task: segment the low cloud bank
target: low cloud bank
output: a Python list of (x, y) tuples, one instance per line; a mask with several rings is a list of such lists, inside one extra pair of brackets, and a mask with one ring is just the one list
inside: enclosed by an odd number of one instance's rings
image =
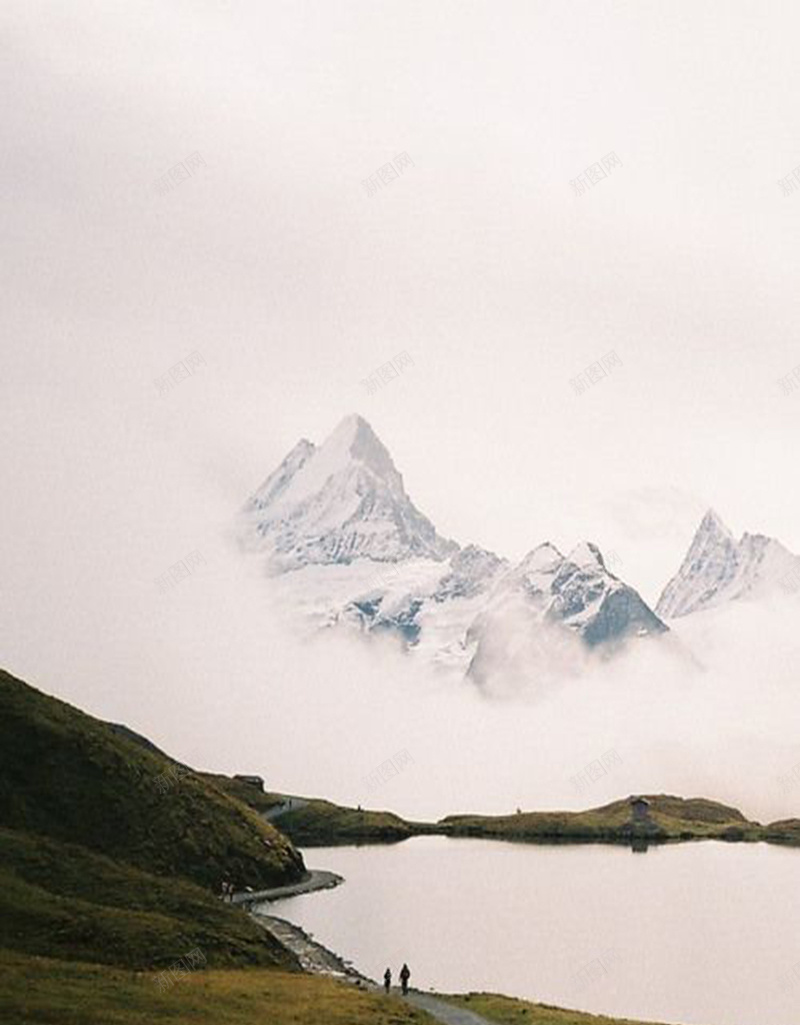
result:
[[(167, 691), (155, 699), (166, 706), (155, 731), (166, 746), (199, 765), (230, 771), (259, 771), (276, 787), (395, 811), (411, 817), (435, 817), (458, 811), (500, 813), (522, 808), (578, 808), (602, 803), (637, 790), (704, 796), (735, 803), (748, 815), (766, 820), (800, 813), (800, 785), (781, 782), (800, 761), (800, 739), (796, 736), (797, 680), (796, 605), (789, 599), (769, 605), (738, 605), (678, 621), (667, 642), (644, 641), (610, 662), (586, 658), (567, 664), (567, 648), (558, 648), (560, 678), (541, 663), (543, 647), (536, 644), (537, 668), (526, 679), (518, 657), (531, 647), (521, 622), (512, 673), (505, 675), (501, 650), (484, 688), (433, 670), (389, 641), (336, 628), (309, 636), (253, 561), (243, 560), (232, 575), (211, 575), (174, 605), (171, 676)], [(192, 694), (183, 719), (176, 705)]]

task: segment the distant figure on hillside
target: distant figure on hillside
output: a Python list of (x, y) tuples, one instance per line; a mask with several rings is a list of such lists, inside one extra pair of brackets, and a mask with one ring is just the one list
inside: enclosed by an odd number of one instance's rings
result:
[(228, 899), (230, 903), (233, 903), (233, 897), (235, 888), (233, 882), (229, 883), (228, 892), (229, 896)]
[(221, 898), (224, 902), (226, 900), (228, 891), (228, 882), (223, 879), (221, 883)]
[(408, 965), (404, 963), (400, 972), (400, 977), (403, 995), (406, 995), (408, 991), (408, 982), (411, 974)]
[(389, 993), (391, 985), (391, 968), (387, 967), (384, 974), (384, 988), (387, 994)]

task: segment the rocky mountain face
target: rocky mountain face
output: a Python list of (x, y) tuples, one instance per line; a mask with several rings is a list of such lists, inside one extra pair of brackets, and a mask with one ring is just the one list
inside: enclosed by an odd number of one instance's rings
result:
[(565, 556), (548, 542), (533, 550), (504, 580), (501, 591), (513, 590), (522, 593), (531, 606), (541, 610), (543, 618), (559, 623), (574, 633), (581, 635), (588, 645), (593, 646), (635, 635), (661, 634), (667, 629), (636, 592), (607, 570), (599, 549), (592, 543), (582, 543)]
[(440, 536), (431, 522), (414, 506), (387, 450), (363, 418), (346, 417), (319, 449), (304, 439), (295, 447), (246, 504), (242, 514), (242, 537), (246, 549), (262, 554), (270, 572), (287, 580), (287, 592), (323, 625), (348, 624), (368, 634), (387, 634), (438, 662), (456, 666), (478, 681), (512, 649), (520, 649), (523, 664), (532, 640), (538, 655), (568, 646), (611, 652), (627, 640), (662, 634), (668, 629), (635, 591), (608, 570), (596, 545), (582, 543), (565, 556), (549, 543), (538, 545), (517, 565), (473, 544), (462, 547)]
[(598, 547), (590, 543), (582, 543), (565, 556), (549, 542), (538, 546), (499, 580), (488, 600), (468, 629), (467, 640), (473, 651), (467, 674), (481, 683), (488, 683), (494, 671), (507, 677), (547, 682), (580, 671), (587, 648), (610, 655), (630, 639), (662, 635), (668, 629), (634, 590), (607, 570)]
[(763, 535), (745, 533), (738, 541), (713, 510), (709, 510), (702, 519), (685, 558), (677, 573), (666, 586), (656, 606), (657, 615), (666, 618), (675, 618), (720, 605), (732, 600), (760, 597), (771, 592), (788, 591), (800, 586), (800, 557), (794, 555), (776, 540)]
[(314, 564), (341, 564), (364, 558), (380, 562), (396, 562), (418, 556), (440, 561), (457, 550), (456, 544), (440, 537), (431, 522), (418, 511), (405, 492), (402, 479), (389, 454), (366, 421), (356, 415), (345, 418), (320, 448), (303, 438), (249, 500), (244, 511), (247, 524), (243, 535), (247, 546), (268, 553), (272, 570), (279, 572)]

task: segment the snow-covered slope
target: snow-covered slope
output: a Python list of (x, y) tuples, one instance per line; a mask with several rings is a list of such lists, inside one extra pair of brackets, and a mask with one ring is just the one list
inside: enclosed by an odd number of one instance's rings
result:
[(396, 564), (387, 581), (386, 572), (371, 581), (372, 586), (354, 597), (344, 608), (342, 616), (357, 624), (366, 632), (391, 634), (401, 639), (405, 644), (427, 652), (434, 662), (466, 669), (469, 660), (464, 641), (472, 620), (485, 603), (497, 581), (502, 578), (508, 567), (506, 562), (487, 550), (471, 545), (456, 552), (444, 565), (429, 566), (426, 573), (424, 563)]
[(391, 562), (422, 556), (441, 561), (458, 548), (454, 543), (440, 537), (431, 522), (417, 510), (405, 492), (402, 479), (389, 454), (366, 421), (355, 415), (345, 418), (319, 449), (303, 438), (249, 500), (245, 508), (243, 538), (248, 547), (267, 552), (272, 570), (280, 572), (312, 564), (347, 563), (359, 558)]
[(793, 580), (795, 586), (800, 580), (800, 557), (792, 554), (776, 540), (763, 535), (744, 533), (739, 542), (712, 509), (703, 518), (680, 568), (664, 589), (656, 608), (657, 615), (666, 618), (675, 618), (741, 598), (754, 598), (781, 590), (789, 590)]
[(607, 570), (599, 549), (592, 543), (584, 542), (576, 547), (565, 558), (553, 545), (546, 543), (534, 549), (510, 575), (505, 586), (522, 590), (530, 603), (542, 607), (546, 616), (582, 636), (590, 646), (623, 639), (633, 634), (640, 636), (663, 633), (666, 628), (640, 597), (636, 591)]
[(243, 512), (242, 537), (246, 548), (261, 554), (287, 605), (300, 610), (317, 626), (345, 625), (371, 635), (389, 635), (433, 662), (482, 679), (499, 654), (534, 637), (537, 643), (555, 628), (557, 638), (585, 649), (601, 647), (610, 652), (626, 638), (660, 634), (667, 629), (634, 590), (607, 570), (597, 546), (583, 542), (565, 557), (550, 544), (539, 545), (516, 566), (475, 544), (462, 547), (441, 537), (428, 519), (412, 504), (389, 454), (365, 420), (350, 415), (319, 448), (303, 439), (249, 500)]
[[(527, 664), (557, 661), (576, 664), (581, 659), (571, 642), (576, 638), (583, 642), (583, 648), (601, 648), (608, 654), (631, 637), (659, 636), (668, 629), (634, 590), (606, 569), (601, 553), (595, 544), (583, 542), (565, 557), (549, 542), (540, 545), (528, 554), (521, 563), (502, 578), (489, 600), (469, 629), (466, 641), (475, 645), (468, 673), (480, 681), (510, 661), (516, 661), (515, 672), (523, 673)], [(514, 633), (527, 635), (521, 650), (509, 637), (509, 623), (514, 624)]]

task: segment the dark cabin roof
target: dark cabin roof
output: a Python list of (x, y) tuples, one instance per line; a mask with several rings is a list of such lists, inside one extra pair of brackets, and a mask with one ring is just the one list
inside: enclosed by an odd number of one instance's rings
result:
[(263, 789), (264, 781), (263, 777), (257, 775), (243, 774), (234, 774), (234, 779)]

